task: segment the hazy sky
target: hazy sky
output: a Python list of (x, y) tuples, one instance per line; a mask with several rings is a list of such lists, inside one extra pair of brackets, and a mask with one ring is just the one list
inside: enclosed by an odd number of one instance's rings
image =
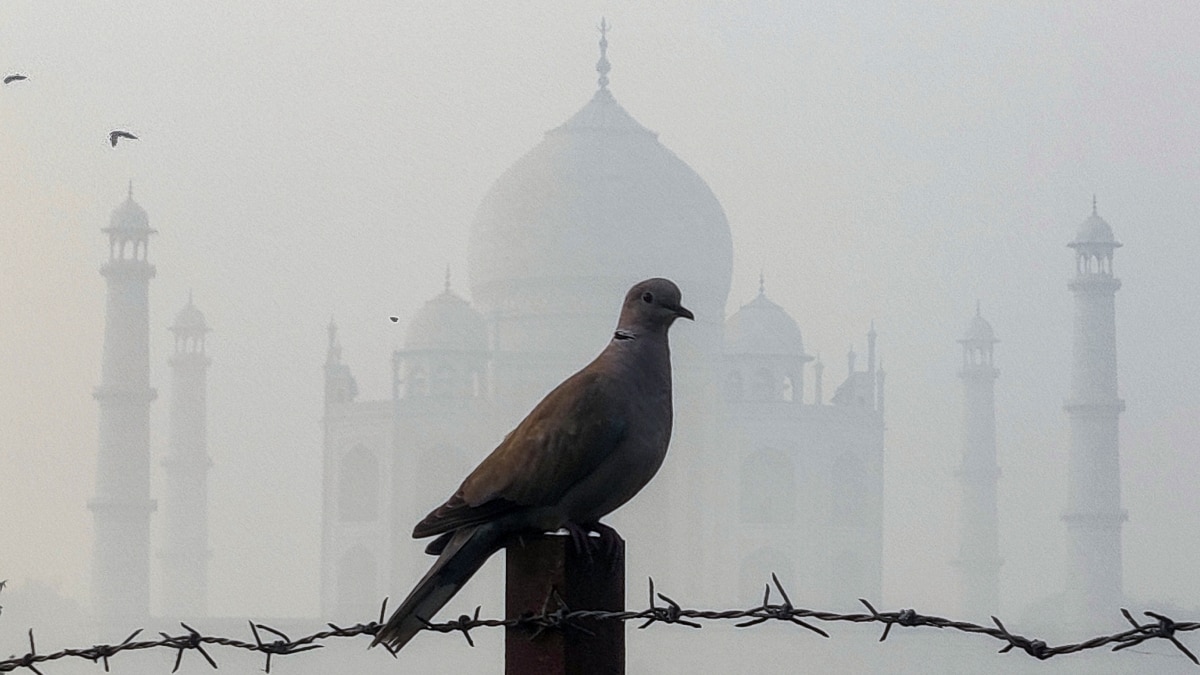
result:
[[(440, 289), (446, 264), (465, 296), (467, 232), (478, 201), (502, 171), (588, 100), (595, 88), (599, 17), (610, 19), (611, 89), (625, 108), (706, 179), (728, 214), (736, 249), (731, 311), (752, 298), (762, 269), (768, 294), (797, 318), (808, 350), (825, 359), (827, 392), (845, 375), (845, 353), (875, 319), (887, 378), (884, 604), (952, 610), (961, 390), (958, 344), (978, 298), (997, 335), (1003, 612), (1018, 614), (1029, 602), (1061, 588), (1067, 421), (1061, 407), (1068, 390), (1073, 254), (1065, 246), (1097, 197), (1100, 211), (1125, 245), (1116, 256), (1120, 389), (1128, 407), (1122, 418), (1126, 587), (1132, 596), (1200, 608), (1200, 591), (1189, 574), (1200, 562), (1200, 356), (1200, 313), (1200, 5), (1187, 2), (870, 3), (772, 2), (397, 3), (384, 1), (279, 3), (225, 0), (193, 3), (4, 0), (0, 7), (0, 70), (30, 75), (0, 92), (0, 460), (0, 579), (48, 581), (71, 596), (87, 599), (97, 408), (103, 325), (105, 228), (130, 179), (158, 234), (152, 241), (151, 328), (155, 467), (167, 446), (169, 324), (191, 290), (210, 323), (211, 611), (231, 615), (316, 615), (318, 594), (321, 378), (326, 324), (332, 314), (364, 398), (387, 398), (391, 352), (404, 333), (387, 315), (409, 316)], [(125, 126), (143, 139), (110, 149), (106, 133)]]

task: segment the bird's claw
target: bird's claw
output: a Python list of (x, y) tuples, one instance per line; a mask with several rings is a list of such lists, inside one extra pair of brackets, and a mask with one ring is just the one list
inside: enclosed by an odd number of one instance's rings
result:
[(605, 560), (611, 565), (615, 563), (617, 559), (623, 555), (625, 544), (623, 539), (615, 529), (605, 524), (597, 522), (588, 526), (589, 529), (599, 534), (599, 538), (597, 544), (601, 551)]
[[(576, 554), (584, 556), (589, 563), (595, 563), (598, 558), (611, 564), (623, 553), (625, 543), (615, 529), (601, 522), (584, 524), (568, 523), (564, 528), (570, 537)], [(597, 533), (598, 537), (589, 536), (593, 532)]]

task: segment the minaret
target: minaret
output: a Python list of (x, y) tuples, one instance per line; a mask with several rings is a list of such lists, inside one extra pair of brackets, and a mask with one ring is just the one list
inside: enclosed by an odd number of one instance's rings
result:
[(875, 409), (881, 419), (885, 418), (885, 392), (884, 388), (886, 373), (883, 367), (883, 361), (881, 357), (876, 372), (875, 382), (876, 394)]
[(999, 554), (998, 535), (997, 484), (1000, 472), (997, 465), (994, 384), (999, 372), (993, 365), (993, 348), (996, 341), (992, 327), (981, 315), (977, 303), (977, 311), (960, 343), (963, 349), (962, 369), (959, 374), (964, 386), (963, 446), (962, 463), (956, 473), (961, 485), (959, 554), (955, 562), (959, 572), (961, 609), (965, 613), (978, 616), (995, 615), (999, 610), (999, 573), (1002, 562)]
[(149, 385), (148, 285), (156, 270), (148, 261), (148, 239), (152, 233), (146, 211), (133, 201), (131, 185), (127, 199), (112, 214), (109, 227), (101, 230), (109, 236), (110, 257), (100, 270), (107, 283), (106, 313), (101, 382), (93, 394), (99, 405), (98, 455), (95, 497), (87, 504), (94, 516), (94, 540), (92, 568), (92, 614), (103, 626), (123, 629), (141, 624), (149, 614), (149, 522), (156, 503), (149, 497), (149, 408), (157, 393)]
[(342, 347), (338, 338), (336, 324), (332, 316), (327, 326), (327, 352), (324, 367), (324, 414), (322, 419), (323, 449), (322, 521), (321, 530), (322, 534), (321, 593), (321, 613), (329, 616), (337, 607), (337, 595), (336, 577), (339, 554), (337, 534), (339, 525), (334, 511), (338, 481), (338, 458), (335, 453), (334, 440), (338, 431), (338, 424), (345, 418), (335, 415), (335, 408), (354, 402), (357, 392), (357, 385), (348, 365), (342, 362)]
[(874, 406), (876, 397), (876, 344), (877, 334), (874, 324), (874, 320), (871, 320), (869, 330), (867, 336), (868, 347), (867, 360), (867, 376), (871, 405)]
[(342, 347), (337, 336), (337, 327), (332, 317), (327, 327), (328, 340), (325, 367), (325, 392), (324, 401), (327, 412), (329, 405), (353, 402), (358, 393), (356, 382), (348, 366), (342, 362)]
[(1083, 624), (1097, 617), (1111, 617), (1122, 601), (1121, 527), (1128, 514), (1121, 508), (1118, 444), (1118, 420), (1125, 404), (1117, 395), (1115, 293), (1122, 284), (1113, 274), (1113, 253), (1121, 244), (1116, 241), (1111, 228), (1096, 212), (1094, 197), (1092, 215), (1082, 223), (1073, 241), (1068, 244), (1076, 253), (1076, 275), (1068, 284), (1075, 297), (1071, 390), (1065, 408), (1070, 420), (1071, 438), (1068, 468), (1067, 507), (1063, 517), (1067, 530), (1067, 562), (1066, 579), (1067, 609)]
[(207, 516), (207, 473), (213, 463), (207, 454), (206, 431), (206, 379), (210, 359), (206, 353), (206, 334), (209, 330), (203, 314), (196, 308), (189, 291), (188, 303), (179, 313), (170, 329), (175, 337), (174, 355), (168, 360), (172, 370), (170, 421), (170, 452), (163, 462), (166, 472), (165, 494), (163, 500), (163, 546), (160, 553), (162, 569), (161, 610), (164, 615), (175, 618), (198, 618), (206, 615), (207, 570), (209, 558)]
[(814, 364), (814, 405), (824, 405), (823, 394), (823, 379), (824, 365), (819, 355), (818, 355)]

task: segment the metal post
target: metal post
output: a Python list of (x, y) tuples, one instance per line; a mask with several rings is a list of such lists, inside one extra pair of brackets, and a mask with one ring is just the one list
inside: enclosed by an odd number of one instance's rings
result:
[[(514, 619), (523, 615), (557, 611), (563, 604), (571, 610), (624, 611), (624, 546), (610, 556), (599, 550), (591, 555), (578, 551), (569, 536), (539, 535), (516, 540), (507, 547), (506, 596), (506, 618)], [(535, 634), (535, 629), (510, 627), (505, 634), (505, 675), (623, 675), (625, 671), (624, 623), (619, 621), (581, 620), (572, 627), (545, 630)]]

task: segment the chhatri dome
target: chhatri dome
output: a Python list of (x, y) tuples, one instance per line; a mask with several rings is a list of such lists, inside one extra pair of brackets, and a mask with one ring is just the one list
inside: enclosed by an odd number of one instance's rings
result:
[(608, 88), (607, 24), (601, 23), (599, 87), (589, 102), (560, 126), (547, 132), (541, 142), (515, 163), (493, 185), (478, 208), (471, 231), (469, 249), (471, 297), (488, 318), (542, 313), (542, 308), (568, 309), (611, 323), (619, 299), (633, 282), (658, 275), (676, 280), (699, 321), (720, 322), (730, 287), (732, 260), (731, 234), (724, 210), (704, 180), (618, 103)]
[(427, 302), (415, 315), (407, 328), (404, 345), (406, 350), (433, 350), (463, 352), (482, 352), (487, 349), (486, 328), (483, 318), (467, 301), (453, 292), (450, 287), (449, 271), (447, 271), (444, 289), (442, 293)]
[(977, 302), (976, 315), (972, 318), (968, 327), (963, 337), (959, 342), (979, 342), (994, 343), (998, 341), (995, 337), (994, 331), (990, 323), (981, 316), (981, 310), (980, 303)]
[(116, 230), (150, 230), (147, 212), (132, 199), (132, 182), (130, 181), (126, 200), (117, 207), (111, 214), (109, 227)]
[(178, 313), (170, 329), (177, 334), (202, 335), (210, 330), (203, 314), (194, 304), (192, 294), (189, 290), (188, 302)]
[(1116, 241), (1111, 226), (1097, 213), (1096, 200), (1093, 196), (1093, 209), (1091, 215), (1080, 225), (1074, 238), (1068, 246), (1074, 247), (1083, 244), (1098, 244), (1116, 247), (1121, 247), (1120, 243)]
[(743, 354), (785, 356), (798, 356), (808, 360), (804, 351), (801, 332), (795, 320), (780, 306), (766, 297), (763, 283), (760, 277), (759, 293), (756, 298), (745, 304), (727, 320), (725, 330), (726, 352), (732, 354)]

